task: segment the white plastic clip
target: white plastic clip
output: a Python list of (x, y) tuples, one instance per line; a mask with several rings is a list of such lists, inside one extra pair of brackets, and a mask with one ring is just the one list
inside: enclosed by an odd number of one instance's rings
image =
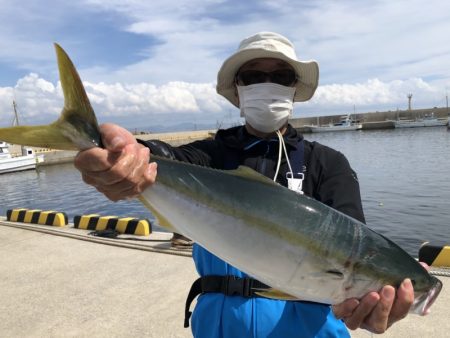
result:
[(300, 194), (303, 194), (302, 187), (303, 182), (304, 178), (304, 174), (302, 173), (297, 173), (296, 177), (292, 177), (294, 176), (292, 172), (287, 172), (286, 175), (287, 180), (289, 189), (294, 191)]

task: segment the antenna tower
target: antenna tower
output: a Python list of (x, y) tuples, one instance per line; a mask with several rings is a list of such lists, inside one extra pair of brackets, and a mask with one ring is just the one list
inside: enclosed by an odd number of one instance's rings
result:
[(408, 101), (408, 109), (409, 111), (413, 110), (411, 108), (411, 104), (412, 96), (413, 96), (411, 92), (410, 94), (407, 95)]
[(13, 100), (13, 104), (14, 114), (13, 126), (17, 126), (20, 125), (19, 120), (17, 109), (17, 105), (15, 101), (16, 100)]

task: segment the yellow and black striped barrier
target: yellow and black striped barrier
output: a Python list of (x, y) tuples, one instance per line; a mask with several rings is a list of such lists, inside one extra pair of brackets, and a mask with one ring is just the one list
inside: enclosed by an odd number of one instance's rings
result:
[(68, 219), (67, 215), (63, 212), (49, 211), (36, 210), (22, 209), (11, 209), (7, 211), (7, 221), (17, 222), (30, 223), (44, 225), (49, 225), (62, 227), (68, 224)]
[(147, 219), (141, 220), (134, 218), (119, 218), (115, 216), (102, 216), (95, 214), (87, 215), (78, 216), (80, 215), (74, 217), (74, 227), (76, 228), (90, 230), (100, 230), (111, 229), (123, 234), (130, 234), (144, 236), (148, 236), (152, 232), (151, 228), (151, 224)]
[(427, 263), (429, 266), (442, 267), (450, 267), (450, 246), (435, 246), (430, 244), (427, 242), (420, 247), (419, 252), (419, 261)]

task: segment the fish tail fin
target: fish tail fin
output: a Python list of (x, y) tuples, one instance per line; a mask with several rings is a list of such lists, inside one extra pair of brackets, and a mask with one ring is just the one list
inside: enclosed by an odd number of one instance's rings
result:
[(64, 96), (64, 107), (58, 120), (51, 124), (44, 126), (19, 126), (7, 128), (0, 128), (0, 140), (16, 144), (40, 147), (49, 147), (55, 149), (69, 150), (76, 149), (81, 150), (90, 148), (96, 146), (101, 146), (101, 138), (96, 117), (88, 98), (80, 78), (72, 62), (66, 53), (56, 42), (55, 45), (60, 78)]
[(56, 123), (62, 127), (66, 136), (80, 149), (87, 149), (96, 146), (101, 146), (101, 137), (96, 116), (90, 102), (78, 73), (75, 67), (67, 54), (59, 44), (55, 43), (55, 48), (61, 84), (64, 96), (64, 107), (60, 117)]
[(18, 126), (6, 128), (0, 128), (0, 140), (13, 144), (33, 146), (34, 147), (67, 150), (76, 150), (79, 148), (68, 140), (61, 132), (60, 128), (55, 124), (49, 124), (51, 125), (31, 126)]

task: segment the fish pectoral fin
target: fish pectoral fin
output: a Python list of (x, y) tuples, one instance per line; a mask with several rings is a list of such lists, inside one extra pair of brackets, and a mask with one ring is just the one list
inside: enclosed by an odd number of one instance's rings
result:
[(324, 279), (331, 280), (329, 279), (336, 280), (342, 280), (345, 278), (345, 274), (341, 271), (335, 268), (331, 268), (327, 270), (323, 270), (319, 271), (309, 274), (309, 278), (311, 279), (326, 280)]
[[(271, 299), (280, 300), (289, 300), (291, 301), (296, 300), (300, 300), (299, 299), (295, 297), (278, 290), (273, 288), (268, 288), (270, 289), (260, 289), (262, 291), (255, 291), (255, 294), (262, 297)], [(257, 290), (259, 290), (258, 289), (254, 289)]]
[(237, 169), (231, 170), (227, 170), (227, 172), (233, 175), (238, 176), (268, 184), (273, 185), (278, 185), (278, 184), (269, 178), (246, 166), (240, 165)]
[(141, 203), (150, 210), (157, 220), (159, 225), (164, 228), (172, 232), (177, 232), (177, 231), (173, 225), (168, 221), (166, 217), (165, 217), (152, 206), (147, 200), (144, 196), (140, 195), (138, 198)]
[(327, 277), (330, 278), (340, 280), (344, 279), (344, 273), (336, 269), (330, 269), (326, 271), (325, 272)]

